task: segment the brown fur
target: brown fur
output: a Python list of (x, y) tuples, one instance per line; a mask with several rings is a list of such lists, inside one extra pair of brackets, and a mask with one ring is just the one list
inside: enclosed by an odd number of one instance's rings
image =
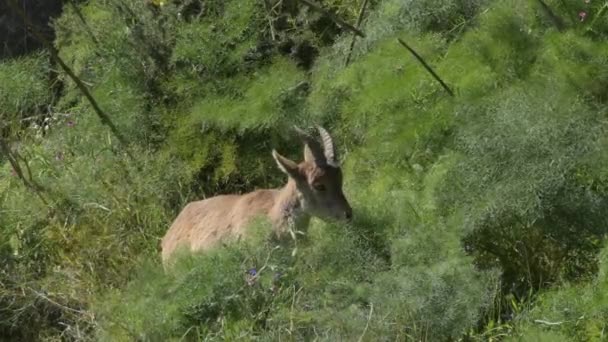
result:
[(273, 151), (273, 155), (278, 165), (289, 177), (287, 184), (281, 189), (263, 189), (240, 195), (221, 195), (207, 199), (189, 203), (179, 214), (161, 241), (163, 264), (167, 263), (173, 253), (180, 247), (186, 247), (192, 252), (205, 251), (230, 238), (247, 237), (247, 227), (254, 217), (265, 216), (270, 219), (276, 237), (283, 237), (291, 227), (302, 231), (308, 224), (311, 215), (326, 219), (334, 219), (349, 220), (352, 214), (352, 210), (342, 192), (342, 176), (340, 168), (334, 165), (319, 164), (319, 153), (314, 157), (308, 146), (305, 147), (305, 162), (297, 164)]

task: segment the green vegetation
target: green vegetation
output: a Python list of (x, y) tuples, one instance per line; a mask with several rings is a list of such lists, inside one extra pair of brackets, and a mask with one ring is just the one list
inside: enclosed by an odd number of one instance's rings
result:
[[(538, 1), (370, 0), (361, 27), (367, 36), (356, 40), (349, 65), (345, 64), (353, 34), (297, 1), (211, 0), (136, 1), (132, 0), (94, 0), (66, 6), (55, 24), (55, 46), (61, 58), (76, 73), (127, 141), (122, 145), (98, 117), (81, 91), (44, 51), (0, 63), (0, 301), (0, 340), (180, 341), (185, 340), (449, 340), (599, 341), (605, 339), (607, 324), (608, 224), (608, 126), (608, 5), (605, 1), (545, 0), (546, 9)], [(255, 222), (256, 236), (202, 255), (184, 255), (171, 273), (165, 274), (160, 264), (159, 241), (186, 202), (217, 194), (280, 186), (285, 179), (271, 158), (272, 147), (301, 160), (302, 146), (290, 132), (290, 126), (320, 123), (330, 130), (344, 159), (345, 191), (354, 209), (354, 223), (342, 226), (314, 220), (302, 242), (275, 246), (268, 238), (268, 222)], [(317, 2), (351, 24), (356, 22), (362, 0), (326, 0)], [(456, 93), (452, 98), (396, 40), (409, 42)]]

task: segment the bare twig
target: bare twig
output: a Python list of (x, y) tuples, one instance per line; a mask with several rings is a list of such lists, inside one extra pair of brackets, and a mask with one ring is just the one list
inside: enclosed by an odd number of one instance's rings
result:
[[(46, 190), (46, 189), (33, 180), (32, 174), (27, 161), (16, 152), (13, 152), (6, 141), (0, 137), (0, 154), (4, 154), (18, 178), (22, 181), (26, 188), (27, 188), (34, 192), (39, 198), (43, 204), (48, 205), (48, 202), (43, 194)], [(25, 176), (23, 170), (20, 165), (19, 160), (23, 161), (26, 166), (29, 178)]]
[(313, 9), (326, 15), (333, 21), (339, 25), (344, 27), (348, 29), (356, 34), (361, 37), (365, 37), (365, 35), (362, 31), (350, 24), (341, 19), (335, 15), (324, 9), (320, 6), (307, 0), (296, 0), (308, 6)]
[[(289, 327), (290, 334), (293, 334), (294, 329), (293, 314), (295, 306), (296, 298), (297, 296), (303, 288), (301, 287), (296, 291), (294, 291), (293, 297), (292, 296), (292, 301), (290, 311), (290, 329)], [(295, 287), (294, 285), (294, 290), (295, 290)]]
[(282, 6), (283, 2), (283, 0), (279, 0), (271, 9), (271, 13), (275, 13), (275, 11), (276, 11), (278, 7)]
[(373, 308), (373, 303), (370, 303), (370, 309), (367, 320), (366, 325), (361, 335), (358, 340), (360, 342), (362, 341), (369, 327), (369, 326), (373, 312), (374, 306)]
[[(46, 47), (50, 54), (52, 59), (56, 61), (67, 75), (73, 80), (79, 89), (87, 99), (100, 119), (102, 123), (109, 127), (111, 131), (121, 144), (126, 145), (126, 140), (111, 120), (109, 116), (101, 109), (95, 99), (81, 80), (76, 75), (70, 67), (66, 65), (64, 61), (59, 57), (57, 52), (54, 47), (39, 31), (19, 6), (15, 2), (15, 0), (8, 0), (8, 3), (11, 8), (21, 16), (25, 24), (30, 27), (32, 34)], [(135, 159), (129, 151), (126, 151), (130, 158)]]
[[(50, 114), (44, 113), (41, 114), (31, 115), (27, 117), (19, 119), (18, 121), (21, 122), (35, 121), (48, 116)], [(54, 117), (57, 116), (70, 117), (73, 115), (69, 113), (59, 113), (55, 112), (50, 115)], [(51, 112), (50, 108), (48, 112)]]
[[(84, 17), (78, 6), (74, 1), (75, 0), (69, 0), (68, 2), (72, 8), (83, 25), (87, 33), (91, 38), (91, 39), (96, 46), (99, 46), (99, 42), (89, 26)], [(97, 53), (97, 51), (94, 52)]]
[(273, 9), (270, 5), (269, 1), (268, 0), (264, 0), (265, 7), (267, 12), (267, 18), (271, 36), (272, 41), (276, 41), (276, 35), (274, 30), (273, 17)]
[[(356, 25), (357, 30), (360, 26), (368, 3), (368, 0), (364, 0), (361, 6), (358, 17)], [(354, 47), (356, 41), (357, 35), (353, 35), (349, 49), (349, 51), (344, 65), (349, 65), (350, 61)]]
[(107, 212), (111, 212), (112, 211), (108, 208), (98, 203), (91, 202), (89, 203), (85, 203), (84, 202), (83, 207), (91, 207), (103, 210)]
[(567, 323), (563, 321), (559, 322), (552, 322), (544, 320), (540, 320), (538, 319), (533, 321), (536, 323), (543, 324), (553, 326), (558, 325), (562, 325), (560, 324)]
[(593, 27), (598, 19), (605, 15), (605, 14), (608, 10), (608, 0), (600, 9), (596, 14), (595, 16), (587, 28), (588, 31), (593, 31)]
[(397, 38), (399, 43), (407, 49), (424, 67), (441, 85), (449, 94), (449, 95), (453, 97), (454, 95), (453, 91), (446, 84), (424, 60), (417, 52), (401, 39)]
[(80, 310), (75, 309), (61, 304), (57, 302), (45, 295), (37, 291), (32, 288), (29, 288), (30, 291), (34, 293), (37, 297), (43, 299), (57, 307), (58, 307), (66, 311), (68, 311), (82, 315), (88, 314), (88, 312)]
[(183, 334), (179, 340), (180, 342), (185, 340), (185, 339), (190, 332), (193, 328), (196, 328), (196, 325), (192, 325), (191, 327), (187, 329), (185, 333)]

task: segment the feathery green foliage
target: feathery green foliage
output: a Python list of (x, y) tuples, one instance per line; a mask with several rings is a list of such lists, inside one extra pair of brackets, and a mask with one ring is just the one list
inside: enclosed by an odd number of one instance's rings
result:
[[(8, 131), (0, 136), (11, 147), (11, 155), (0, 157), (0, 299), (0, 340), (221, 340), (242, 338), (258, 340), (485, 340), (507, 337), (513, 340), (600, 340), (606, 327), (605, 275), (608, 190), (606, 123), (608, 52), (605, 1), (545, 1), (550, 11), (533, 1), (370, 1), (361, 26), (367, 37), (356, 40), (350, 65), (344, 65), (353, 34), (298, 1), (185, 0), (158, 2), (97, 0), (68, 6), (54, 24), (58, 54), (78, 75), (130, 144), (118, 146), (69, 77), (52, 72), (45, 52), (0, 64), (0, 103)], [(252, 223), (253, 236), (201, 255), (184, 254), (171, 272), (165, 272), (159, 263), (159, 240), (186, 202), (223, 193), (240, 193), (285, 182), (269, 153), (274, 148), (293, 159), (302, 159), (302, 146), (290, 132), (291, 125), (307, 126), (316, 123), (326, 126), (334, 137), (343, 163), (345, 192), (355, 212), (353, 224), (341, 225), (315, 220), (298, 242), (278, 243), (269, 237), (269, 222)], [(362, 1), (327, 0), (317, 4), (354, 24)], [(452, 98), (396, 40), (405, 39), (457, 94)], [(25, 187), (6, 160), (14, 154), (29, 178), (44, 186), (39, 193)], [(47, 116), (33, 126), (23, 117)]]
[[(566, 284), (562, 288), (550, 291), (540, 296), (536, 301), (534, 307), (519, 318), (521, 322), (516, 333), (512, 339), (527, 340), (532, 340), (541, 336), (547, 339), (553, 336), (561, 336), (562, 340), (579, 341), (599, 341), (604, 338), (608, 320), (607, 312), (608, 300), (606, 296), (606, 248), (599, 256), (600, 268), (596, 279), (586, 285)], [(538, 326), (546, 328), (539, 332)]]
[(0, 119), (2, 123), (1, 127), (26, 117), (30, 117), (43, 114), (45, 106), (51, 102), (52, 93), (49, 88), (49, 63), (47, 53), (36, 53), (32, 55), (0, 63), (0, 109)]

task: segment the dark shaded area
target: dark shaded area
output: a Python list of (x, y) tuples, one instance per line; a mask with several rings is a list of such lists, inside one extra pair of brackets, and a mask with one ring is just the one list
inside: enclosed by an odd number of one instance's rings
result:
[(60, 15), (63, 5), (61, 0), (4, 0), (0, 0), (0, 41), (2, 44), (0, 47), (0, 61), (9, 58), (17, 57), (39, 49), (43, 46), (29, 31), (18, 12), (14, 11), (11, 6), (11, 1), (13, 1), (18, 4), (45, 37), (52, 41), (54, 38), (54, 32), (49, 24), (52, 19)]

